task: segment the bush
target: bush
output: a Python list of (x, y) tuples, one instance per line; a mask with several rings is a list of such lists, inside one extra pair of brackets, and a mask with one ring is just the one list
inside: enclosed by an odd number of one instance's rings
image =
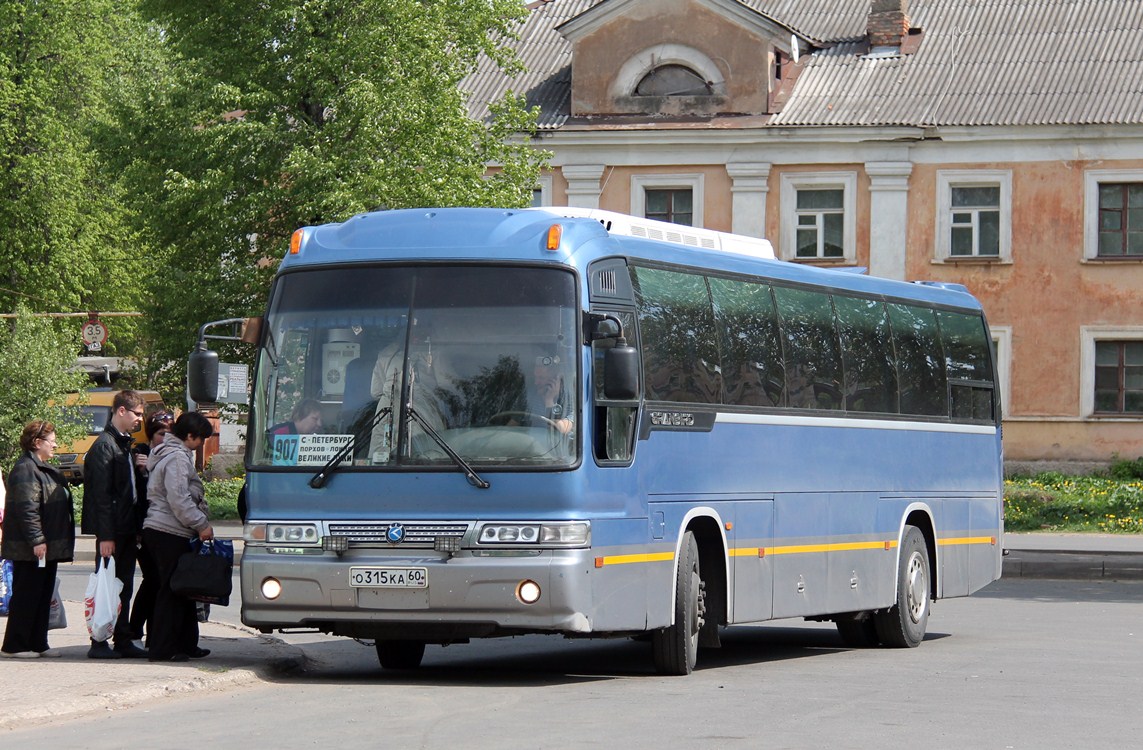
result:
[[(237, 499), (238, 493), (244, 481), (243, 476), (229, 479), (208, 481), (204, 482), (204, 490), (209, 509), (209, 516), (212, 521), (238, 520), (237, 505)], [(83, 486), (72, 487), (75, 519), (77, 525), (81, 524), (82, 514)]]
[(1143, 456), (1133, 460), (1121, 459), (1116, 455), (1109, 469), (1110, 476), (1115, 479), (1125, 481), (1143, 479)]

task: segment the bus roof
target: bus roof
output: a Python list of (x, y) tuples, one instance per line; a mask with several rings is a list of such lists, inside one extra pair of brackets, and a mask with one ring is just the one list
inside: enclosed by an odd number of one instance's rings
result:
[[(837, 290), (915, 300), (976, 310), (981, 306), (962, 285), (933, 282), (910, 283), (853, 273), (853, 269), (833, 270), (773, 259), (772, 246), (765, 240), (657, 222), (599, 210), (555, 207), (522, 209), (458, 208), (407, 209), (362, 213), (343, 222), (299, 229), (300, 236), (283, 260), (279, 273), (302, 267), (387, 261), (469, 261), (492, 260), (553, 262), (585, 270), (589, 263), (599, 258), (621, 256), (735, 274), (755, 275), (792, 283), (813, 285)], [(560, 225), (560, 236), (555, 250), (546, 250), (550, 227)]]

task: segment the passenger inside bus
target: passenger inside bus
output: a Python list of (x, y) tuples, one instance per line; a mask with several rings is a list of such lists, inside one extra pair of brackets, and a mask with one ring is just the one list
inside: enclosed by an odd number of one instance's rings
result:
[(314, 399), (307, 398), (299, 401), (292, 410), (290, 420), (273, 426), (268, 431), (268, 435), (309, 434), (320, 432), (324, 427), (321, 403)]

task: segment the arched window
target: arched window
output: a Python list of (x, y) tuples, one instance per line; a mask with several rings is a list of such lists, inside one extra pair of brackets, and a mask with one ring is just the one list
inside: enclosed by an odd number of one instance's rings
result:
[(697, 96), (713, 94), (712, 84), (704, 79), (700, 74), (687, 66), (676, 64), (666, 64), (654, 68), (642, 78), (636, 86), (634, 93), (638, 96)]

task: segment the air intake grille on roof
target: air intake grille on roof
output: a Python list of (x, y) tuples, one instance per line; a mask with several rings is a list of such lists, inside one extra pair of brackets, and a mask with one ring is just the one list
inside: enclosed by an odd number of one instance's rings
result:
[[(402, 546), (423, 546), (431, 548), (436, 538), (463, 538), (469, 526), (464, 523), (411, 523), (403, 524), (405, 532)], [(350, 545), (389, 545), (387, 534), (392, 523), (329, 523), (329, 532), (331, 536), (348, 538)]]

